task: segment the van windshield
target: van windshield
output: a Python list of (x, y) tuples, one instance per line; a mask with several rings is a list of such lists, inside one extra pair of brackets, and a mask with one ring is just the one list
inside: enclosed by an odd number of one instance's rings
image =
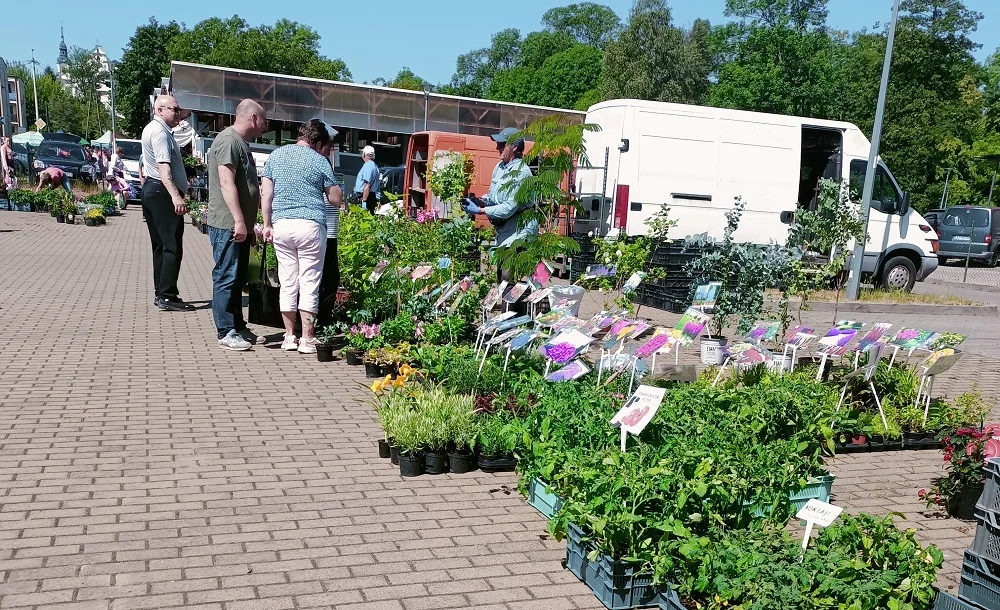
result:
[(989, 227), (989, 211), (981, 208), (949, 208), (944, 217), (943, 226), (954, 227)]

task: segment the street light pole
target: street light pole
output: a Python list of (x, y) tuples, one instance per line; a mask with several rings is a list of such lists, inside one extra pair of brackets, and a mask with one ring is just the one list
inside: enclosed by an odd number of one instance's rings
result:
[(115, 84), (114, 70), (116, 62), (110, 60), (108, 61), (110, 77), (110, 90), (111, 112), (111, 135), (109, 144), (111, 152), (115, 150), (116, 138), (117, 133), (116, 126)]
[(863, 258), (868, 236), (868, 229), (872, 196), (880, 143), (895, 34), (899, 10), (900, 0), (895, 0), (888, 35), (878, 100), (862, 200), (862, 214), (864, 221), (864, 229), (863, 238), (855, 246), (852, 261), (847, 291), (847, 300), (857, 300), (860, 295), (860, 283)]
[(31, 62), (32, 66), (32, 78), (33, 92), (36, 121), (40, 118), (39, 111), (38, 102), (38, 98), (36, 80), (36, 71), (35, 67), (36, 61), (33, 54), (33, 48), (32, 51), (32, 58)]

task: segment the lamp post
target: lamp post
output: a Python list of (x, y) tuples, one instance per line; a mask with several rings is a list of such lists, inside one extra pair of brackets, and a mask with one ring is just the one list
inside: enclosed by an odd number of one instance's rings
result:
[(431, 89), (431, 85), (425, 82), (423, 85), (424, 97), (424, 120), (423, 131), (427, 131), (428, 123), (428, 117), (429, 95)]
[(115, 91), (115, 81), (114, 70), (117, 63), (116, 61), (108, 60), (109, 71), (110, 75), (110, 90), (111, 112), (111, 135), (109, 143), (111, 152), (115, 150), (117, 130), (116, 129), (116, 114)]
[(36, 61), (33, 54), (33, 48), (32, 51), (32, 57), (31, 61), (32, 67), (32, 81), (34, 102), (36, 121), (40, 118), (38, 103), (38, 98), (36, 80), (36, 70), (35, 66), (37, 62)]
[(887, 42), (875, 119), (862, 199), (862, 214), (864, 221), (864, 231), (862, 239), (856, 243), (852, 259), (847, 292), (847, 300), (858, 300), (860, 293), (860, 282), (862, 265), (867, 238), (871, 203), (874, 187), (874, 181), (879, 150), (882, 127), (895, 33), (898, 17), (900, 0), (895, 0), (887, 38)]

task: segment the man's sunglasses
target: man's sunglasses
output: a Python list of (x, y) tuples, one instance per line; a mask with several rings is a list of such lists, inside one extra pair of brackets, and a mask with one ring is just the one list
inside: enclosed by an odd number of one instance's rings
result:
[(170, 107), (165, 105), (164, 109), (167, 109), (177, 113), (181, 112), (183, 110), (181, 107), (177, 106)]

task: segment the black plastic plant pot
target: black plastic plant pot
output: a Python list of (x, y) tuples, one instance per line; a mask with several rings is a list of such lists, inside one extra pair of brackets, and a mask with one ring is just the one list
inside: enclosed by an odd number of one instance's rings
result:
[(361, 352), (354, 350), (349, 350), (345, 351), (347, 364), (351, 366), (358, 366), (363, 364), (362, 356)]
[(88, 219), (85, 219), (85, 225), (91, 227), (96, 226), (96, 223), (94, 219)]
[(424, 456), (422, 452), (417, 452), (412, 454), (408, 454), (400, 453), (398, 458), (399, 460), (400, 475), (404, 477), (415, 477), (424, 474)]
[(56, 215), (56, 222), (59, 223), (65, 223), (65, 216), (63, 215)]
[(424, 451), (424, 470), (426, 474), (443, 474), (448, 472), (449, 468), (449, 460), (446, 451)]
[(478, 461), (479, 468), (484, 472), (488, 473), (513, 471), (518, 461), (510, 455), (502, 454), (493, 456), (483, 455), (479, 456)]
[(389, 454), (391, 464), (395, 465), (399, 464), (399, 447), (391, 444), (389, 445), (390, 456)]
[(950, 497), (946, 506), (948, 514), (956, 518), (966, 520), (972, 520), (976, 518), (975, 513), (976, 504), (983, 492), (985, 485), (982, 484), (970, 487), (964, 489), (959, 493)]
[(317, 360), (320, 362), (333, 362), (333, 350), (332, 346), (326, 345), (316, 345), (317, 353)]
[(471, 452), (466, 452), (454, 451), (448, 453), (450, 471), (456, 474), (460, 474), (474, 471), (477, 467), (477, 463), (476, 456)]
[(380, 458), (386, 459), (390, 458), (390, 447), (388, 441), (385, 439), (378, 439), (378, 454)]
[(201, 227), (201, 231), (203, 234), (207, 234), (208, 232), (208, 227), (206, 224), (202, 224)]
[(382, 367), (374, 363), (366, 362), (364, 364), (366, 376), (368, 378), (380, 378), (384, 376), (381, 373)]

